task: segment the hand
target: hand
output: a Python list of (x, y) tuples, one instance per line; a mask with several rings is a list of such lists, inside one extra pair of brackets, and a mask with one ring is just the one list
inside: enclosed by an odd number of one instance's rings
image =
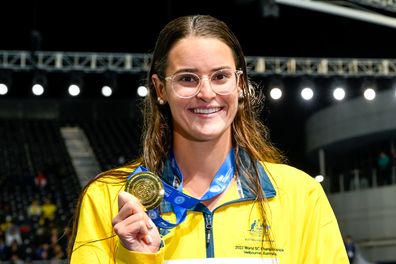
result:
[(149, 218), (139, 200), (128, 192), (120, 192), (118, 198), (118, 204), (119, 212), (112, 222), (114, 230), (123, 246), (129, 250), (143, 252), (149, 252), (154, 253), (158, 251), (160, 246), (161, 238), (158, 230), (150, 218)]

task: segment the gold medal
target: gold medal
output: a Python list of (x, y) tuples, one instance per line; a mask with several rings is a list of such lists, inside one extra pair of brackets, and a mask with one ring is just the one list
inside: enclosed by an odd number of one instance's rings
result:
[(137, 173), (127, 181), (126, 185), (125, 190), (133, 195), (139, 199), (142, 204), (146, 209), (146, 210), (150, 210), (155, 208), (159, 206), (163, 198), (164, 194), (164, 188), (161, 180), (158, 176), (151, 172), (147, 171)]

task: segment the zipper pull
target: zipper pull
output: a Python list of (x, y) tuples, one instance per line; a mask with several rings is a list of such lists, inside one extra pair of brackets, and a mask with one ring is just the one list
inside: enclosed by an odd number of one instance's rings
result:
[(209, 244), (211, 239), (211, 233), (212, 225), (211, 216), (207, 215), (205, 217), (205, 221), (206, 237), (206, 244)]

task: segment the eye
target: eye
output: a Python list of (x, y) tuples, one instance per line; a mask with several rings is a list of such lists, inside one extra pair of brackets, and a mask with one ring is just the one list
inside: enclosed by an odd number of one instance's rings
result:
[(222, 71), (215, 72), (212, 76), (211, 80), (218, 83), (223, 83), (228, 81), (232, 76), (232, 72), (230, 71), (220, 70)]
[(199, 78), (197, 75), (190, 73), (180, 73), (175, 76), (174, 81), (181, 85), (186, 86), (197, 86), (199, 82)]

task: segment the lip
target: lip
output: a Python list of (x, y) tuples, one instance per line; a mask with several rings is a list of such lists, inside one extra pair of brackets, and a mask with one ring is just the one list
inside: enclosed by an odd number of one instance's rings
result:
[(210, 107), (199, 107), (189, 108), (189, 111), (193, 113), (193, 114), (202, 115), (206, 115), (204, 116), (216, 114), (222, 111), (223, 109), (223, 107), (215, 106), (217, 107), (214, 106)]

